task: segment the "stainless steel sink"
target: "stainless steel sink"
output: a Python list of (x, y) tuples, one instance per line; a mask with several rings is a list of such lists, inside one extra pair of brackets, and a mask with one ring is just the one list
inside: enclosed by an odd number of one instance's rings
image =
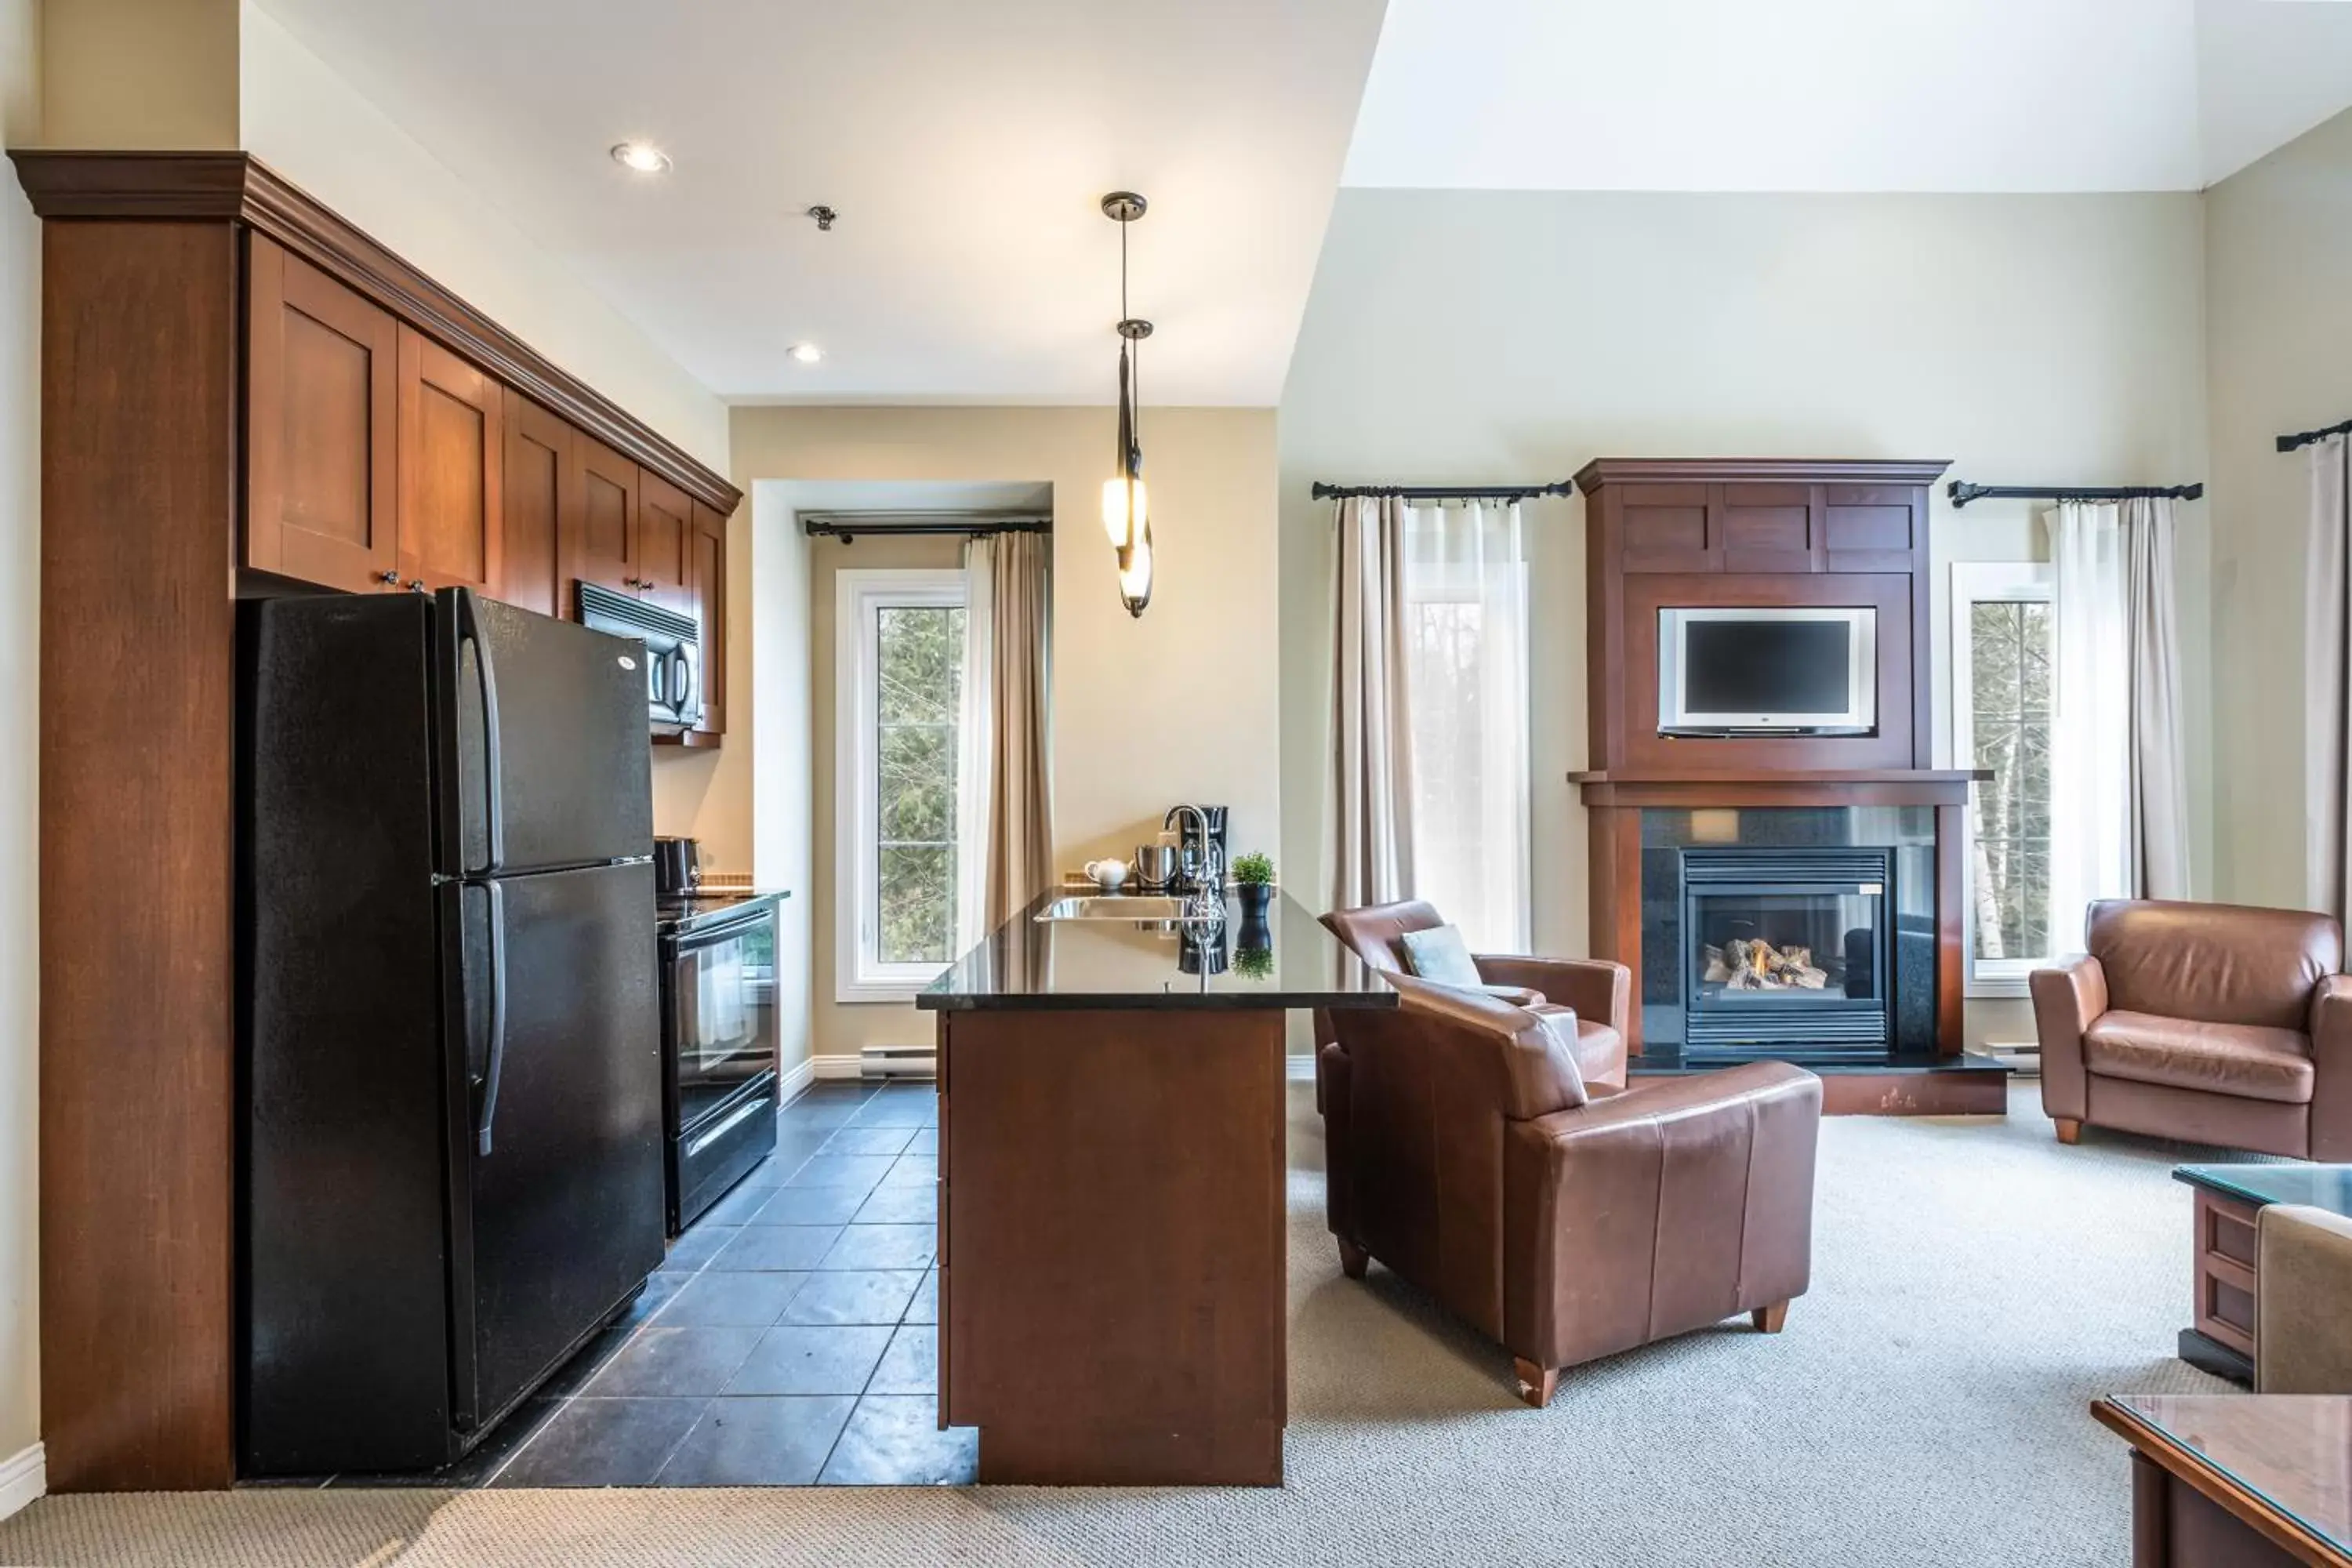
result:
[(1161, 922), (1181, 921), (1184, 917), (1185, 900), (1174, 897), (1141, 896), (1077, 896), (1060, 898), (1046, 905), (1034, 919), (1037, 921), (1086, 921)]

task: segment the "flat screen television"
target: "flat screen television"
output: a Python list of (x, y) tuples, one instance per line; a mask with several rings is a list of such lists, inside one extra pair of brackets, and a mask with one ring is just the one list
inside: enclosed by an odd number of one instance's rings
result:
[(1875, 613), (1874, 608), (1686, 607), (1659, 610), (1659, 733), (1684, 736), (1796, 735), (1846, 736), (1875, 733)]

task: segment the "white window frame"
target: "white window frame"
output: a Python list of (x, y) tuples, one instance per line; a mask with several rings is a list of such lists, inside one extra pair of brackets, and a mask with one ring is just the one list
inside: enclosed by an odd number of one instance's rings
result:
[(878, 612), (885, 607), (966, 607), (965, 575), (958, 569), (844, 569), (836, 574), (836, 688), (834, 736), (836, 763), (835, 886), (835, 1001), (847, 1004), (907, 1002), (946, 970), (947, 963), (885, 964), (878, 958), (878, 856), (872, 851), (878, 834), (878, 742), (873, 719), (878, 698)]
[[(1953, 766), (1973, 767), (1974, 749), (1972, 607), (1980, 603), (2044, 602), (2054, 605), (2055, 576), (2051, 563), (2031, 562), (1960, 562), (1953, 563), (1948, 631), (1950, 652), (1950, 691)], [(1975, 814), (1963, 812), (1965, 838), (1961, 847), (1964, 977), (1964, 995), (1974, 998), (2021, 998), (2030, 994), (2030, 974), (2033, 969), (2050, 967), (2063, 953), (1979, 962), (1976, 955), (1974, 881), (1976, 862), (1974, 841)]]

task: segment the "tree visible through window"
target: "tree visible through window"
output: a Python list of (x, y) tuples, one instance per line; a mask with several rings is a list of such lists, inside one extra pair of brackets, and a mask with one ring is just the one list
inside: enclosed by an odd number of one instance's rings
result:
[(956, 956), (958, 724), (961, 698), (964, 612), (961, 606), (887, 604), (877, 610), (876, 816), (879, 916), (876, 956), (885, 964), (946, 963)]
[(2049, 761), (2053, 686), (2053, 605), (2045, 599), (1984, 598), (1967, 602), (1970, 765), (1992, 773), (1972, 791), (1974, 957), (1979, 969), (2047, 958), (2056, 951), (2050, 928), (2051, 804)]

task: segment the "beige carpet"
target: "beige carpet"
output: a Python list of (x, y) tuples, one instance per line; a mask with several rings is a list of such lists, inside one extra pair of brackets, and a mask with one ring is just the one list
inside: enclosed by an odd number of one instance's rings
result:
[(1292, 1409), (1286, 1488), (1278, 1491), (797, 1490), (544, 1492), (310, 1491), (46, 1499), (0, 1526), (0, 1563), (140, 1568), (485, 1565), (609, 1568), (788, 1563), (1189, 1563), (1927, 1564), (2114, 1564), (2127, 1562), (2126, 1451), (2084, 1410), (2107, 1391), (2227, 1391), (2168, 1354), (2188, 1307), (2189, 1192), (2167, 1177), (2182, 1151), (2089, 1131), (2079, 1148), (2058, 1147), (2025, 1083), (2006, 1122), (1839, 1119), (1823, 1127), (1814, 1282), (1777, 1340), (1729, 1326), (1569, 1373), (1548, 1412), (1516, 1405), (1504, 1355), (1438, 1317), (1381, 1269), (1365, 1285), (1343, 1280), (1321, 1224), (1320, 1132), (1298, 1090), (1291, 1194)]

